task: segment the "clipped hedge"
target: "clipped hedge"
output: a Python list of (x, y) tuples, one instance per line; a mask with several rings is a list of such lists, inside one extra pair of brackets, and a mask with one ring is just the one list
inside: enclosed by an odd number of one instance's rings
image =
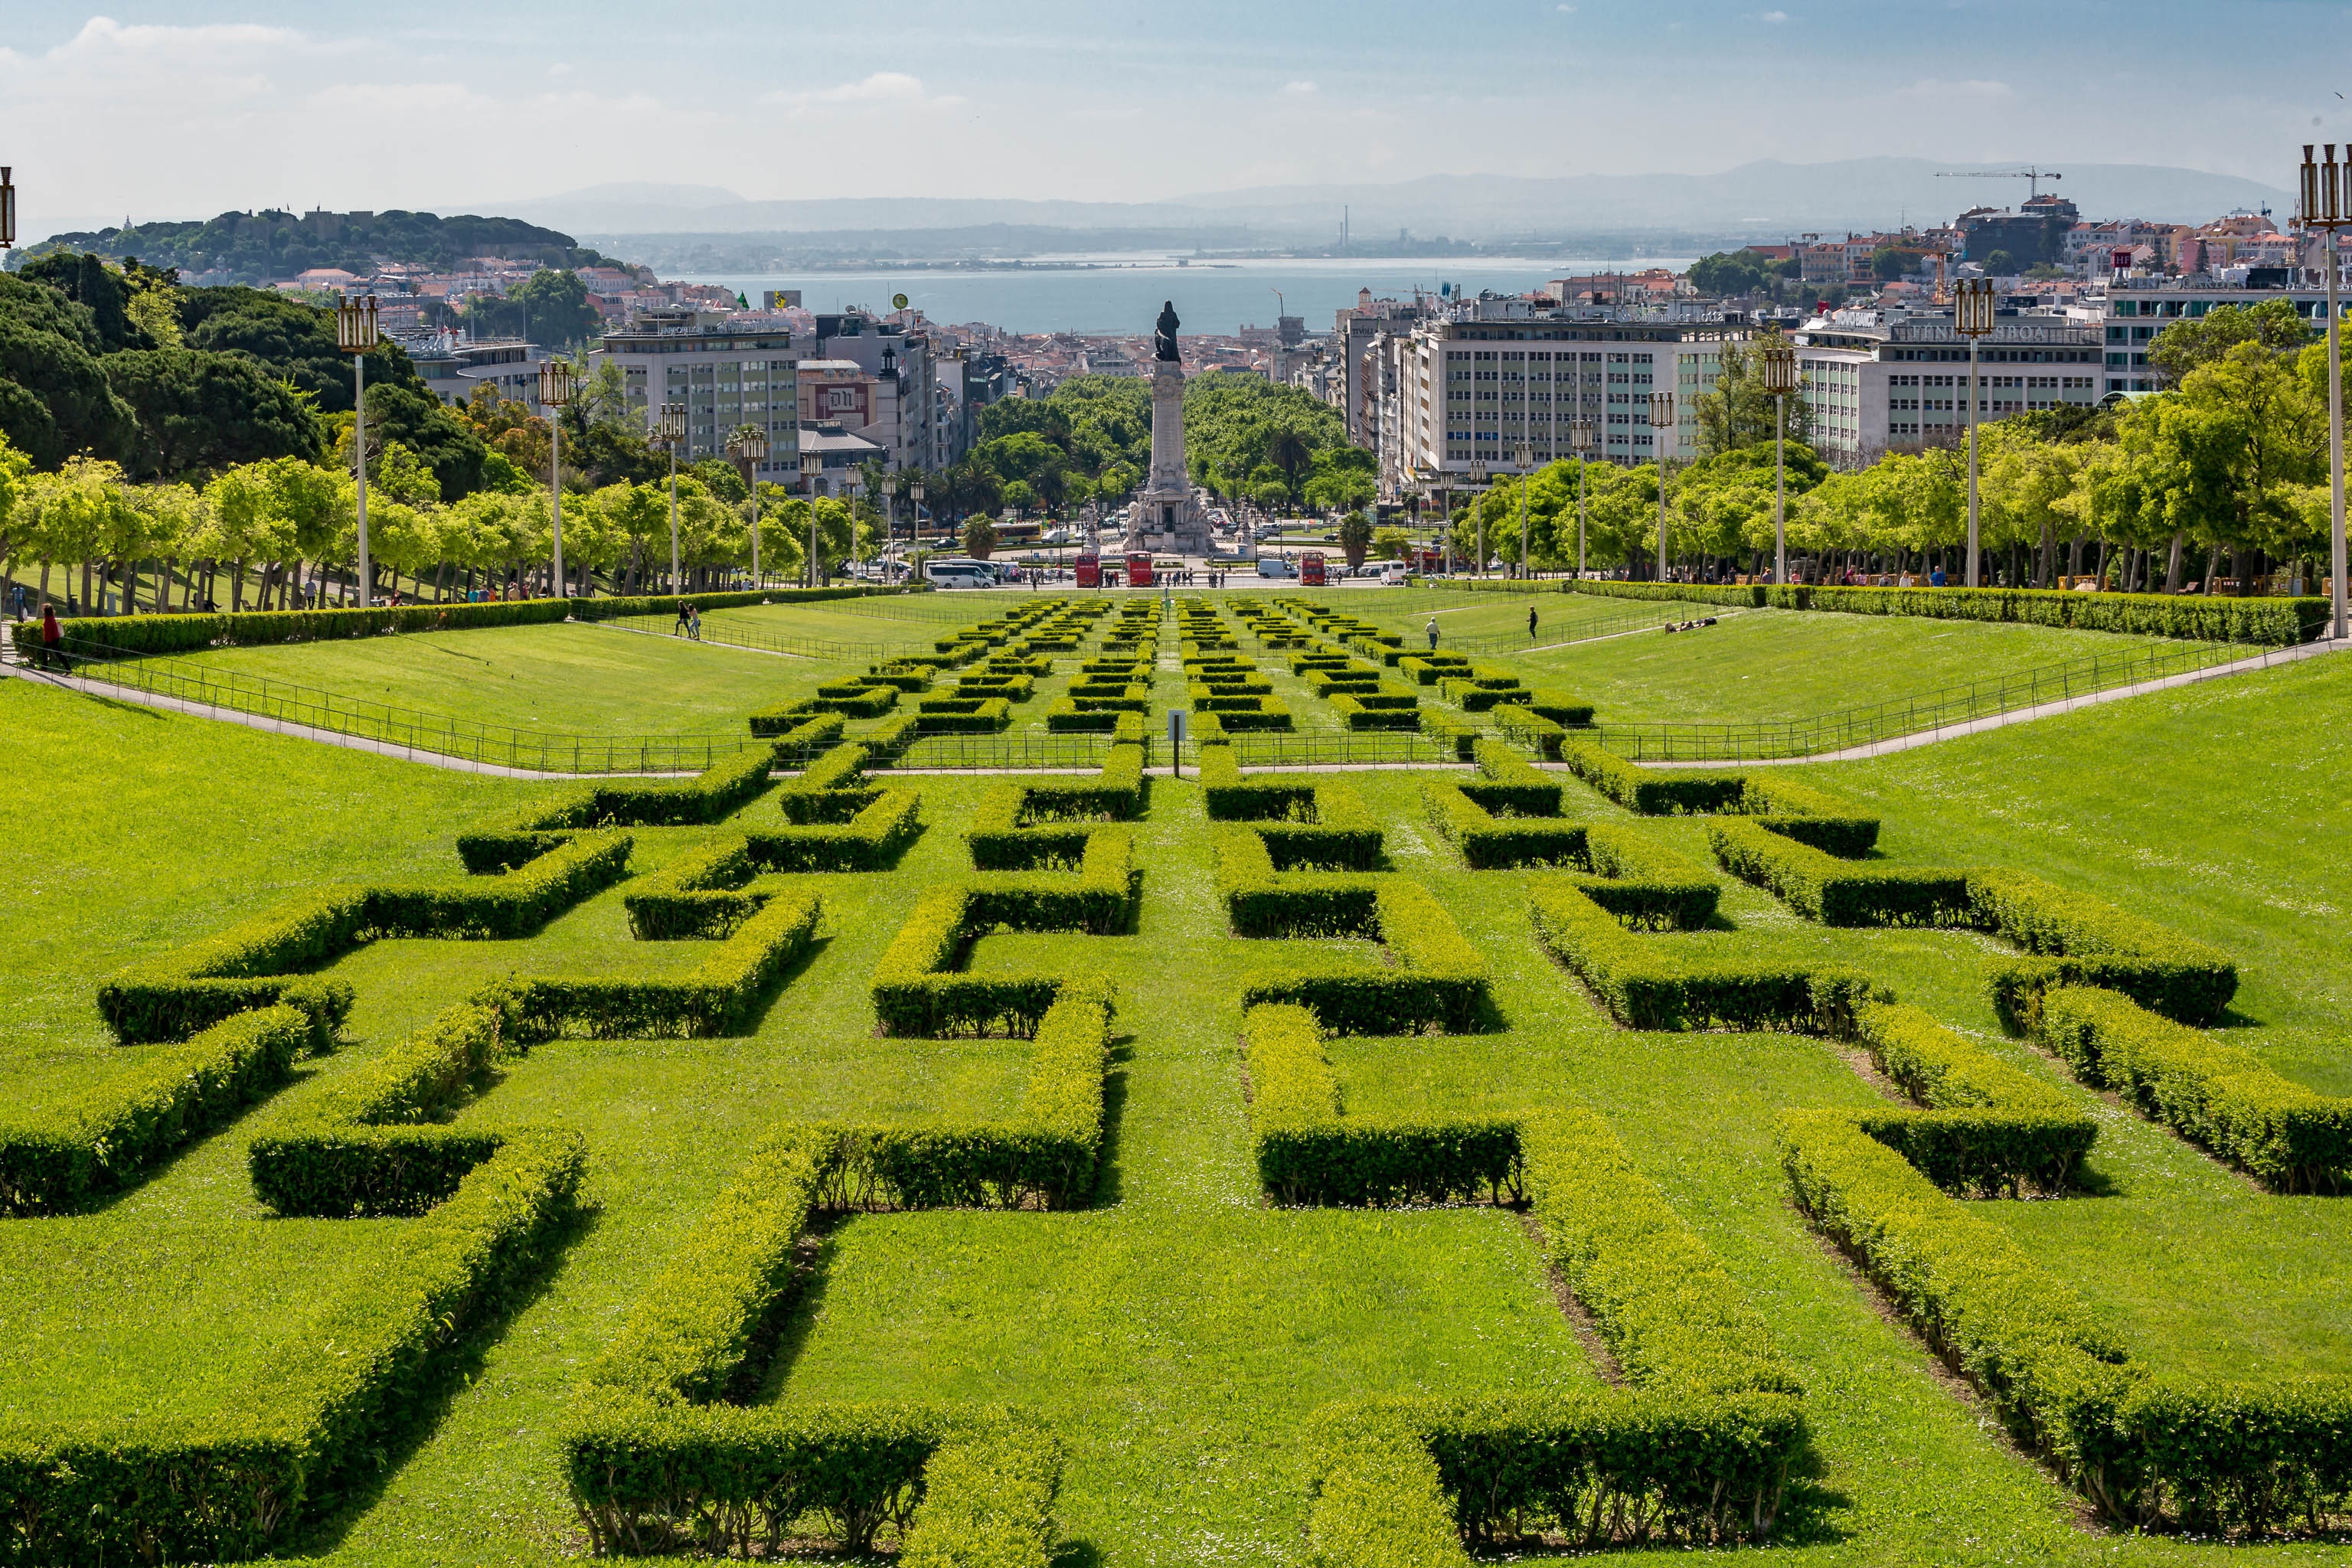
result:
[(124, 1044), (181, 1039), (236, 1014), (282, 1003), (304, 1012), (312, 1021), (314, 1048), (329, 1044), (352, 1006), (352, 988), (344, 982), (288, 972), (320, 965), (376, 937), (515, 938), (625, 876), (633, 843), (625, 833), (582, 833), (504, 876), (472, 878), (455, 883), (342, 889), (312, 894), (184, 947), (119, 972), (99, 986), (98, 1010)]
[(1519, 1128), (1511, 1121), (1465, 1118), (1403, 1122), (1351, 1121), (1341, 1117), (1338, 1087), (1324, 1054), (1316, 1015), (1293, 1004), (1251, 1006), (1243, 1022), (1244, 1060), (1252, 1089), (1249, 1112), (1254, 1154), (1263, 1185), (1281, 1202), (1293, 1205), (1384, 1205), (1396, 1204), (1516, 1200), (1521, 1195)]
[(1586, 825), (1537, 816), (1496, 816), (1468, 792), (1473, 787), (1449, 779), (1423, 783), (1422, 791), (1426, 821), (1438, 835), (1454, 845), (1472, 869), (1508, 868), (1523, 866), (1581, 866), (1585, 861)]
[(2096, 1139), (2096, 1124), (2054, 1087), (1991, 1055), (1914, 1006), (1868, 1003), (1855, 1009), (1853, 1035), (1883, 1073), (1926, 1110), (1860, 1113), (1864, 1131), (1896, 1151), (1940, 1187), (1954, 1193), (2017, 1195), (2026, 1191), (2063, 1192)]
[(245, 646), (349, 638), (379, 634), (484, 628), (562, 622), (585, 608), (598, 620), (670, 613), (682, 602), (708, 610), (770, 602), (810, 602), (898, 593), (901, 590), (855, 587), (585, 599), (555, 598), (467, 604), (190, 614), (59, 617), (68, 653), (80, 657), (100, 647), (146, 654), (176, 654), (219, 645)]
[(2118, 992), (2085, 986), (2064, 986), (2044, 993), (2036, 1014), (2032, 1037), (2063, 1060), (2085, 1084), (2116, 1090), (2147, 1114), (2250, 1173), (2275, 1190), (2291, 1193), (2341, 1192), (2352, 1172), (2352, 1100), (2323, 1096), (2277, 1074), (2247, 1048), (2221, 1042), (2150, 1012)]
[(251, 1387), (198, 1430), (169, 1413), (56, 1429), (26, 1422), (0, 1442), (0, 1505), (11, 1525), (5, 1551), (16, 1563), (97, 1567), (131, 1562), (215, 1562), (277, 1553), (356, 1486), (378, 1475), (384, 1450), (445, 1373), (446, 1348), (509, 1308), (547, 1254), (585, 1168), (583, 1142), (570, 1131), (514, 1133), (466, 1177), (451, 1198), (405, 1229), (396, 1260), (360, 1279), (261, 1368)]
[(2056, 985), (2092, 985), (2121, 992), (2146, 1008), (2182, 1023), (2207, 1026), (2221, 1019), (2239, 983), (2234, 962), (2218, 950), (2092, 897), (2059, 887), (2030, 873), (1999, 868), (1978, 868), (1969, 872), (1969, 889), (1977, 925), (2009, 940), (2028, 956), (1993, 960), (1989, 967), (1989, 985), (2000, 1020), (2014, 1032), (2030, 1032), (2043, 991)]
[(1717, 861), (1737, 877), (1769, 890), (1799, 913), (1829, 926), (1944, 926), (1968, 923), (1975, 913), (1966, 870), (1879, 866), (1840, 859), (1750, 818), (1731, 817), (1710, 820), (1706, 830)]
[(873, 803), (880, 791), (863, 777), (870, 754), (865, 742), (852, 740), (841, 742), (810, 762), (804, 770), (777, 791), (779, 809), (793, 824), (803, 826), (848, 821)]
[(1506, 703), (1496, 705), (1491, 713), (1500, 732), (1514, 742), (1527, 747), (1547, 761), (1561, 761), (1569, 732), (1560, 723), (1523, 705)]
[(694, 971), (674, 979), (620, 977), (533, 977), (511, 983), (520, 1035), (528, 1042), (570, 1035), (601, 1038), (709, 1037), (750, 1033), (771, 990), (815, 942), (824, 908), (818, 892), (799, 889), (777, 892), (733, 930)]
[[(1490, 1026), (1495, 1009), (1485, 962), (1433, 894), (1416, 884), (1386, 878), (1358, 883), (1305, 876), (1268, 873), (1254, 887), (1239, 887), (1250, 911), (1227, 893), (1237, 930), (1249, 919), (1264, 937), (1357, 934), (1383, 942), (1398, 966), (1385, 969), (1259, 968), (1244, 976), (1240, 1000), (1244, 1010), (1265, 1004), (1291, 1004), (1310, 1009), (1327, 1031), (1346, 1036), (1472, 1032)], [(1332, 929), (1332, 920), (1352, 902), (1360, 912), (1353, 929)]]
[(642, 826), (696, 826), (722, 820), (767, 788), (777, 760), (773, 744), (758, 744), (687, 780), (606, 780), (565, 790), (509, 816), (458, 835), (456, 847), (467, 871), (481, 874), (512, 868), (547, 852), (583, 828)]
[(1394, 698), (1381, 694), (1355, 695), (1336, 694), (1329, 699), (1333, 711), (1339, 715), (1350, 731), (1414, 731), (1421, 727), (1416, 700), (1409, 697)]
[(235, 1015), (181, 1044), (160, 1048), (127, 1073), (49, 1109), (0, 1110), (0, 1215), (69, 1213), (100, 1194), (121, 1191), (170, 1153), (233, 1119), (288, 1079), (294, 1058), (313, 1042), (312, 1019), (294, 1007), (278, 1005)]
[(1643, 1030), (1775, 1029), (1835, 1035), (1849, 1031), (1854, 1009), (1865, 1001), (1881, 999), (1879, 989), (1864, 973), (1845, 967), (1732, 959), (1682, 960), (1628, 932), (1616, 917), (1575, 886), (1547, 883), (1530, 896), (1531, 917), (1539, 945), (1577, 976), (1622, 1026)]

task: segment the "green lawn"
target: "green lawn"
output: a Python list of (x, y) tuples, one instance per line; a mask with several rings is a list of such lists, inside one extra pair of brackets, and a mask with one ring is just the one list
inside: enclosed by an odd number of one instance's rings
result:
[(814, 682), (854, 671), (847, 663), (777, 657), (592, 624), (555, 624), (373, 637), (351, 641), (214, 649), (192, 657), (194, 663), (254, 680), (282, 681), (343, 699), (453, 718), (475, 725), (514, 729), (530, 736), (655, 737), (740, 731), (744, 714), (796, 694)]
[(2064, 665), (2179, 645), (2158, 639), (2019, 625), (1747, 610), (1692, 632), (1643, 634), (1543, 652), (1495, 656), (1531, 683), (1564, 688), (1596, 705), (1600, 723), (1693, 722), (1748, 723), (1806, 718), (1912, 699), (1977, 683), (1995, 683)]
[[(1557, 1305), (1517, 1216), (1481, 1208), (1367, 1212), (1265, 1207), (1249, 1160), (1234, 998), (1245, 970), (1373, 947), (1232, 940), (1212, 882), (1201, 796), (1191, 781), (1157, 780), (1138, 837), (1141, 916), (1127, 935), (987, 935), (969, 959), (978, 971), (1051, 965), (1109, 974), (1119, 987), (1108, 1150), (1093, 1207), (1070, 1214), (866, 1214), (829, 1226), (763, 1398), (1007, 1400), (1042, 1414), (1070, 1451), (1059, 1512), (1070, 1564), (1303, 1563), (1303, 1417), (1323, 1401), (1380, 1392), (1471, 1392), (1586, 1384), (1598, 1375)], [(1824, 1563), (2336, 1563), (2341, 1543), (2242, 1546), (2091, 1533), (2063, 1487), (2008, 1447), (1790, 1207), (1772, 1142), (1780, 1109), (1873, 1103), (1877, 1093), (1824, 1041), (1781, 1035), (1662, 1036), (1618, 1031), (1532, 943), (1524, 902), (1539, 872), (1469, 872), (1422, 822), (1419, 773), (1352, 776), (1386, 832), (1391, 868), (1432, 889), (1488, 961), (1506, 1026), (1486, 1036), (1335, 1040), (1330, 1051), (1350, 1117), (1594, 1106), (1727, 1268), (1806, 1384), (1814, 1460), (1797, 1480), (1776, 1554)], [(893, 872), (820, 878), (826, 937), (746, 1037), (716, 1041), (555, 1042), (507, 1067), (459, 1121), (576, 1127), (590, 1149), (583, 1216), (533, 1296), (467, 1350), (415, 1433), (389, 1449), (381, 1487), (296, 1548), (333, 1564), (561, 1564), (583, 1548), (551, 1440), (582, 1371), (763, 1133), (793, 1120), (1002, 1116), (1023, 1092), (1024, 1043), (876, 1038), (867, 980), (923, 889), (970, 866), (960, 830), (993, 779), (920, 776), (927, 830)], [(2347, 740), (2328, 721), (2352, 700), (2352, 659), (2327, 658), (1863, 763), (1799, 771), (1885, 816), (1885, 853), (1906, 864), (2013, 864), (2137, 910), (2235, 953), (2245, 977), (2231, 1034), (2314, 1088), (2352, 1093), (2339, 921), (2352, 905)], [(456, 875), (456, 832), (555, 786), (501, 783), (0, 681), (0, 728), (16, 741), (16, 896), (0, 911), (1, 1102), (36, 1108), (137, 1058), (106, 1040), (89, 1005), (99, 977), (330, 880)], [(404, 1223), (269, 1219), (245, 1175), (249, 1140), (484, 980), (510, 973), (677, 973), (707, 949), (630, 939), (616, 887), (516, 942), (378, 942), (336, 962), (360, 995), (344, 1046), (97, 1214), (0, 1226), (0, 1435), (22, 1421), (225, 1405), (263, 1358), (302, 1335), (343, 1282), (395, 1264)], [(2335, 1200), (2270, 1197), (2166, 1131), (2067, 1086), (2103, 1125), (2086, 1196), (1976, 1205), (2084, 1293), (2142, 1356), (2210, 1377), (2352, 1370), (2352, 1236)], [(2090, 634), (1755, 613), (1688, 638), (1601, 643), (1575, 654), (1605, 717), (1668, 716), (1745, 673), (1805, 711), (1853, 703), (1859, 679), (1942, 682), (2121, 646)], [(604, 728), (646, 727), (690, 703), (716, 728), (812, 680), (799, 662), (577, 626), (213, 654), (373, 668), (377, 679), (464, 692), (438, 643), (503, 667), (551, 713), (597, 708)], [(1977, 977), (1987, 940), (1963, 931), (1824, 930), (1730, 882), (1718, 930), (1643, 939), (1683, 949), (1843, 959), (2054, 1084), (2064, 1075), (1997, 1030)], [(639, 875), (709, 840), (714, 828), (635, 829)], [(1704, 861), (1701, 823), (1651, 820), (1641, 830)], [(1618, 807), (1569, 780), (1572, 816), (1622, 820)], [(1276, 686), (1303, 721), (1327, 708), (1282, 671)], [(1060, 655), (1028, 710), (1041, 713), (1076, 660)], [(777, 821), (772, 792), (739, 819)]]

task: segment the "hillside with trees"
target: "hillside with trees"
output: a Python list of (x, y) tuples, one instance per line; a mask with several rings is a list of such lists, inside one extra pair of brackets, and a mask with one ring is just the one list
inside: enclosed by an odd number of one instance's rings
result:
[(152, 223), (56, 236), (24, 248), (18, 267), (50, 255), (89, 253), (121, 261), (134, 258), (152, 266), (236, 283), (255, 284), (293, 278), (311, 268), (336, 268), (364, 276), (381, 264), (400, 263), (446, 268), (471, 256), (536, 261), (553, 268), (619, 264), (560, 232), (510, 218), (467, 215), (448, 217), (402, 210), (305, 215), (270, 210), (254, 213), (228, 212), (208, 220)]

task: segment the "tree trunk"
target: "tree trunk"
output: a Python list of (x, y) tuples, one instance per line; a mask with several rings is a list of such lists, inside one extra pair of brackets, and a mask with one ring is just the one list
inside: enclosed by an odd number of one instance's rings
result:
[(2164, 591), (2167, 595), (2179, 594), (2180, 587), (2181, 557), (2184, 540), (2183, 531), (2177, 530), (2170, 542)]
[(2212, 596), (2215, 593), (2215, 587), (2221, 553), (2221, 547), (2218, 542), (2209, 548), (2203, 579), (2200, 585), (2203, 596)]

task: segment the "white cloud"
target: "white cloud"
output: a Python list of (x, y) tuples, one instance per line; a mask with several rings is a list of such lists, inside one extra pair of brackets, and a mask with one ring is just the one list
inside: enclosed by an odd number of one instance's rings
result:
[(1559, 4), (1555, 8), (1558, 13), (1563, 15), (1573, 15), (1577, 9), (1576, 5), (1569, 4)]
[(830, 102), (903, 102), (923, 100), (925, 94), (921, 81), (911, 74), (891, 71), (878, 71), (858, 81), (823, 89), (814, 95), (817, 100)]
[(1942, 100), (1985, 100), (2014, 99), (2016, 91), (2005, 82), (1986, 79), (1951, 80), (1937, 79), (1921, 79), (1896, 91), (1896, 96), (1908, 99)]
[(1280, 89), (1282, 93), (1296, 97), (1303, 97), (1317, 94), (1320, 89), (1315, 81), (1300, 79), (1288, 82)]
[(1771, 10), (1760, 14), (1759, 19), (1768, 24), (1779, 25), (1788, 23), (1790, 19), (1790, 14), (1780, 10)]

